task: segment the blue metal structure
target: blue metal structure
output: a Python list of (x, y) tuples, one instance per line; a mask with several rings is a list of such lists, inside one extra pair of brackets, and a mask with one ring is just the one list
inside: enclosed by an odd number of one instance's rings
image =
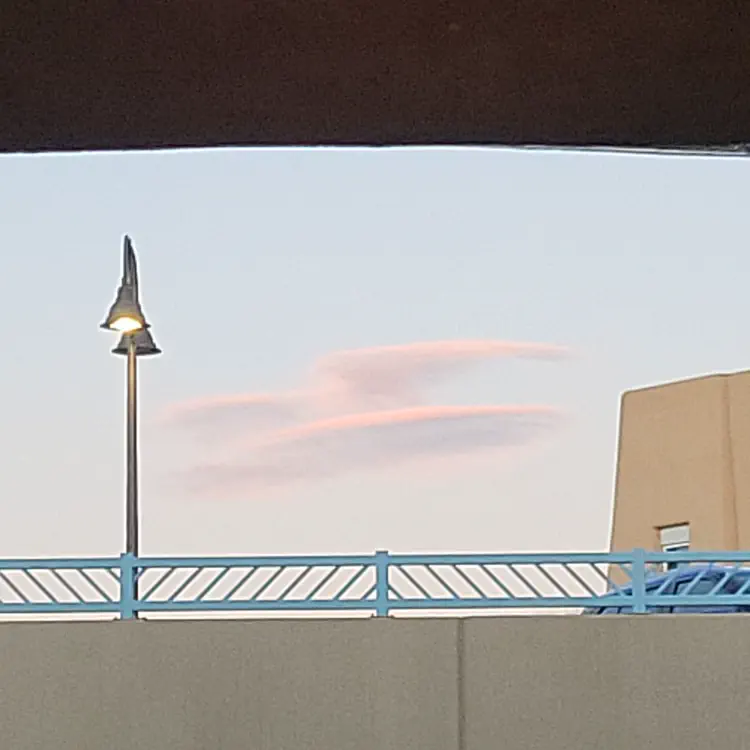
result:
[[(399, 555), (381, 551), (373, 555), (333, 556), (157, 558), (126, 555), (113, 558), (71, 559), (0, 559), (0, 615), (110, 613), (129, 620), (141, 613), (254, 612), (362, 612), (384, 617), (397, 612), (590, 609), (605, 606), (624, 607), (638, 615), (669, 607), (733, 606), (750, 604), (750, 577), (732, 594), (721, 582), (750, 563), (750, 552), (691, 552), (653, 553), (638, 549), (628, 553)], [(669, 564), (700, 566), (702, 571), (719, 571), (722, 577), (715, 586), (670, 593), (668, 586), (653, 586)]]
[[(711, 564), (707, 565), (688, 565), (676, 568), (663, 575), (656, 575), (646, 579), (646, 613), (678, 613), (709, 614), (750, 613), (750, 568), (744, 567)], [(588, 614), (628, 614), (633, 612), (632, 602), (625, 601), (632, 592), (632, 586), (624, 586), (620, 590), (601, 597), (598, 606), (584, 610)], [(696, 605), (696, 597), (707, 597), (711, 603)], [(725, 602), (726, 595), (734, 596), (733, 604)], [(680, 603), (685, 596), (690, 597), (690, 603), (686, 605)]]

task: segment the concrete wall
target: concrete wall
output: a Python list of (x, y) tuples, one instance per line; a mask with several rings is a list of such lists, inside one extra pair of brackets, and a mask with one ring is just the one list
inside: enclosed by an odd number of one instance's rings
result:
[(546, 617), (477, 618), (468, 620), (202, 621), (187, 622), (0, 624), (0, 746), (9, 750), (394, 750), (557, 750), (561, 748), (690, 750), (743, 747), (750, 728), (744, 699), (750, 689), (750, 644), (746, 617), (653, 616), (604, 618)]
[(750, 372), (711, 376), (628, 392), (622, 398), (615, 504), (611, 546), (613, 550), (629, 550), (635, 547), (659, 549), (658, 527), (688, 522), (691, 527), (691, 548), (698, 550), (745, 549), (750, 547), (750, 463), (744, 458), (750, 454)]
[(0, 662), (3, 671), (0, 686), (0, 748), (11, 750), (372, 750), (396, 748), (455, 750), (457, 739), (456, 623), (438, 620), (406, 623), (308, 620), (304, 621), (207, 621), (181, 622), (0, 624)]
[(459, 750), (564, 750), (699, 750), (746, 747), (750, 724), (744, 694), (750, 687), (750, 641), (745, 637), (749, 621), (742, 616), (651, 616), (518, 618), (470, 621), (465, 626), (464, 745)]

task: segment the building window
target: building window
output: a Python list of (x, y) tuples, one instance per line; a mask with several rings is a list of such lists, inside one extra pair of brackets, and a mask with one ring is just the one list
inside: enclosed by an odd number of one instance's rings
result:
[[(660, 543), (662, 552), (685, 552), (690, 550), (690, 526), (686, 523), (658, 528)], [(671, 570), (677, 567), (680, 563), (670, 562), (665, 565), (665, 570)]]

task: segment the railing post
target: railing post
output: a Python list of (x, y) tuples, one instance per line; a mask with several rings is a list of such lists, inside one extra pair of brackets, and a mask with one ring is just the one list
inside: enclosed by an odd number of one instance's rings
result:
[(376, 593), (375, 602), (376, 616), (381, 617), (387, 617), (389, 613), (389, 552), (380, 550), (375, 553), (376, 583)]
[(632, 592), (633, 600), (632, 611), (636, 614), (645, 614), (647, 610), (645, 601), (646, 591), (645, 583), (646, 581), (646, 553), (644, 549), (640, 548), (633, 549), (633, 555), (631, 572), (632, 576)]
[(124, 620), (135, 619), (136, 603), (134, 598), (135, 586), (135, 566), (136, 560), (135, 556), (130, 553), (125, 553), (120, 556), (120, 596), (119, 600), (120, 608), (120, 618)]

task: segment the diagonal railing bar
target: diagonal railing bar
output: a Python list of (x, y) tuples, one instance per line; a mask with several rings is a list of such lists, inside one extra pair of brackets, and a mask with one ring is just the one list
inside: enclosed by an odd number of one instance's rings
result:
[(337, 567), (333, 567), (316, 585), (308, 594), (304, 597), (305, 601), (313, 601), (315, 597), (336, 574), (340, 572), (341, 568)]
[(230, 570), (229, 566), (224, 568), (214, 575), (214, 576), (204, 588), (198, 593), (194, 597), (196, 601), (202, 601), (207, 594), (222, 580), (226, 577)]
[(376, 584), (373, 584), (363, 595), (359, 601), (371, 601), (376, 593)]
[(409, 571), (406, 566), (401, 566), (403, 567), (398, 568), (398, 574), (402, 576), (413, 585), (420, 594), (426, 599), (434, 598), (430, 594), (414, 577)]
[(663, 582), (654, 592), (655, 595), (659, 595), (663, 593), (670, 585), (670, 580), (668, 579)]
[(620, 584), (613, 580), (608, 576), (602, 574), (605, 584), (608, 588), (619, 594), (623, 594), (623, 589), (629, 585), (628, 583)]
[[(404, 601), (406, 598), (395, 585), (392, 581), (389, 586), (389, 599), (391, 594), (393, 594), (393, 599), (400, 601)], [(373, 586), (372, 591), (376, 590), (376, 586)]]
[[(701, 572), (696, 578), (687, 585), (682, 593), (686, 595), (690, 595), (695, 586), (699, 584), (703, 580), (705, 580), (705, 572)], [(718, 583), (717, 583), (712, 587), (711, 592), (723, 582), (721, 578)], [(710, 583), (710, 579), (708, 579)]]
[[(711, 593), (717, 590), (721, 590), (724, 586), (739, 569), (739, 566), (736, 565), (731, 568), (719, 572), (723, 574), (717, 586), (713, 589)], [(716, 570), (715, 566), (711, 566), (714, 572)]]
[[(177, 569), (175, 568), (167, 568), (162, 574), (158, 576), (156, 580), (140, 597), (141, 601), (146, 601), (150, 600), (153, 594), (159, 589), (162, 584), (168, 580)], [(150, 570), (159, 570), (157, 569), (151, 568)]]
[(460, 598), (460, 594), (435, 570), (433, 566), (428, 564), (424, 566), (424, 570), (432, 576), (443, 587), (449, 592), (451, 598), (456, 599)]
[(80, 593), (70, 585), (56, 569), (50, 567), (49, 571), (52, 576), (73, 596), (76, 601), (83, 603), (84, 600)]
[[(597, 592), (580, 576), (570, 564), (564, 563), (563, 562), (562, 567), (590, 596), (596, 596)], [(595, 566), (591, 566), (591, 569), (601, 575), (601, 571)], [(606, 577), (604, 575), (605, 581), (605, 585), (607, 582)]]
[(43, 583), (39, 581), (37, 575), (34, 574), (38, 571), (30, 570), (28, 571), (20, 571), (37, 586), (40, 591), (48, 598), (50, 602), (59, 603), (59, 599), (50, 591), (46, 587)]
[(206, 570), (201, 568), (196, 568), (192, 573), (188, 575), (172, 594), (168, 597), (167, 601), (172, 602), (176, 601), (178, 596), (200, 575)]
[(283, 573), (285, 568), (281, 565), (261, 586), (250, 598), (250, 601), (257, 601), (261, 595), (270, 588), (273, 584)]
[(532, 593), (534, 597), (540, 598), (544, 598), (543, 594), (537, 590), (535, 586), (530, 582), (527, 579), (521, 572), (517, 570), (513, 564), (509, 564), (508, 567), (509, 572), (513, 574), (521, 580), (523, 584), (527, 586)]
[[(82, 578), (87, 581), (92, 588), (107, 602), (111, 603), (114, 601), (110, 596), (95, 580), (88, 572), (88, 571), (82, 568), (79, 572)], [(112, 578), (117, 582), (119, 588), (119, 579), (112, 574)]]
[(599, 565), (594, 564), (589, 567), (603, 582), (608, 588), (611, 584), (611, 579), (609, 575), (603, 571)]
[(368, 566), (360, 566), (349, 579), (333, 598), (336, 601), (342, 600), (345, 594), (352, 589), (357, 582), (362, 578), (368, 569)]
[(288, 585), (278, 596), (278, 601), (284, 601), (289, 595), (314, 569), (313, 567), (307, 567), (301, 571), (296, 578), (291, 581)]
[[(722, 588), (724, 584), (728, 581), (732, 574), (737, 571), (737, 565), (734, 568), (726, 571), (720, 571), (721, 577), (708, 593), (710, 595), (715, 593)], [(690, 594), (695, 586), (702, 580), (706, 580), (707, 576), (711, 574), (712, 570), (704, 571), (694, 580), (688, 585), (683, 593)]]
[(0, 571), (0, 580), (10, 589), (25, 603), (32, 604), (31, 600), (27, 597), (23, 591), (7, 576), (5, 571)]
[(561, 578), (575, 590), (579, 592), (574, 596), (583, 596), (588, 597), (601, 595), (606, 589), (607, 585), (606, 581), (602, 582), (602, 578), (597, 573), (596, 565), (576, 565), (562, 564), (559, 566)]
[(240, 580), (222, 597), (222, 601), (230, 601), (235, 594), (241, 589), (244, 584), (254, 576), (258, 569), (255, 567), (250, 567), (246, 574), (240, 578)]
[(571, 593), (565, 588), (562, 582), (553, 578), (544, 565), (540, 565), (537, 569), (540, 575), (546, 579), (552, 586), (556, 593), (556, 594), (562, 592), (563, 595), (567, 597), (571, 598), (575, 595)]
[(477, 594), (481, 598), (486, 598), (486, 594), (482, 589), (478, 587), (472, 578), (463, 570), (462, 566), (458, 565), (454, 565), (453, 568), (458, 576), (460, 576)]
[(488, 565), (483, 564), (478, 566), (479, 571), (483, 573), (490, 578), (493, 583), (504, 593), (507, 598), (512, 599), (517, 598), (513, 592), (501, 581), (489, 567)]

